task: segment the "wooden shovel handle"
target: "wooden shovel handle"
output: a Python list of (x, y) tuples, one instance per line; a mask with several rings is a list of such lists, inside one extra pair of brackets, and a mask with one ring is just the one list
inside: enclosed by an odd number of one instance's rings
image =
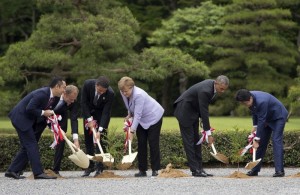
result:
[(69, 146), (72, 151), (72, 153), (76, 153), (74, 152), (78, 151), (78, 149), (75, 145), (75, 144), (72, 143), (65, 135), (66, 134), (62, 134), (65, 141)]
[(99, 140), (96, 135), (96, 131), (95, 128), (92, 128), (93, 133), (94, 137), (96, 140), (98, 146), (101, 154), (104, 154), (104, 152), (101, 145)]
[(217, 152), (213, 143), (212, 142), (211, 146), (215, 155), (217, 154)]
[(129, 155), (131, 155), (132, 154), (132, 150), (131, 141), (132, 140), (128, 139), (129, 151)]
[(256, 148), (253, 147), (253, 162), (257, 161), (256, 160)]

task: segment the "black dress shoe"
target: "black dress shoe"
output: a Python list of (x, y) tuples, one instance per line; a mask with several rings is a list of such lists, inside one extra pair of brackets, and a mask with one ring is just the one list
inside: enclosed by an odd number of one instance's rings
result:
[(207, 173), (203, 170), (202, 169), (202, 173), (206, 174), (208, 177), (212, 177), (214, 175), (212, 174)]
[(82, 177), (86, 177), (90, 175), (90, 173), (94, 172), (96, 170), (93, 168), (89, 168), (85, 169), (85, 170), (82, 176)]
[(146, 177), (147, 175), (146, 171), (140, 171), (137, 173), (133, 175), (136, 177)]
[(192, 171), (192, 176), (197, 177), (207, 177), (207, 173), (206, 175), (203, 171), (199, 170), (194, 170), (196, 171)]
[(17, 173), (8, 171), (6, 172), (5, 173), (5, 177), (7, 177), (17, 179), (23, 179), (26, 177), (22, 176), (21, 176)]
[(55, 176), (50, 176), (44, 173), (37, 175), (34, 176), (34, 179), (57, 179), (57, 177)]
[(103, 172), (104, 168), (104, 167), (102, 163), (98, 163), (96, 166), (96, 172), (94, 176), (95, 177), (99, 175)]
[(279, 171), (281, 172), (275, 172), (275, 174), (273, 174), (273, 177), (284, 177), (285, 176), (285, 172)]
[(252, 170), (248, 172), (247, 171), (246, 175), (251, 176), (258, 176), (258, 172), (256, 171), (252, 171)]
[(153, 177), (158, 176), (158, 172), (159, 171), (155, 170), (153, 171), (152, 172), (152, 176), (155, 176)]

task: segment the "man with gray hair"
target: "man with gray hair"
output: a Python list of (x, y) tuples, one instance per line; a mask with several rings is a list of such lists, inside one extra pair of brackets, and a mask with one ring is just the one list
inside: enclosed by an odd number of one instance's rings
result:
[[(78, 104), (76, 101), (79, 91), (77, 87), (73, 85), (67, 85), (65, 88), (56, 105), (53, 109), (54, 113), (61, 116), (61, 120), (59, 121), (58, 121), (61, 128), (64, 132), (67, 132), (68, 124), (68, 110), (70, 114), (69, 114), (71, 122), (71, 126), (74, 144), (78, 147), (81, 147), (79, 146), (78, 135)], [(65, 142), (64, 140), (60, 140), (55, 147), (55, 152), (53, 169), (52, 170), (59, 176), (60, 176), (59, 172), (65, 146)], [(43, 121), (39, 121), (34, 124), (35, 131), (34, 132), (35, 138), (38, 143), (40, 139), (42, 134), (47, 126), (47, 123), (44, 119)], [(26, 163), (23, 168), (21, 172), (22, 172), (26, 169), (27, 165), (27, 163)]]
[[(57, 105), (54, 109), (55, 114), (59, 115), (63, 118), (59, 121), (59, 124), (64, 132), (67, 132), (68, 126), (68, 118), (70, 118), (72, 135), (74, 144), (79, 148), (80, 147), (79, 143), (78, 134), (78, 109), (79, 105), (76, 101), (79, 91), (77, 87), (73, 85), (67, 85), (65, 91), (62, 95)], [(58, 175), (60, 175), (59, 172), (61, 168), (61, 163), (65, 146), (65, 140), (62, 140), (56, 145), (55, 150), (55, 154), (54, 158), (53, 171)]]
[(175, 110), (174, 114), (178, 121), (185, 151), (187, 156), (188, 163), (193, 176), (198, 177), (202, 177), (213, 176), (204, 171), (202, 165), (202, 153), (201, 144), (198, 145), (196, 144), (200, 138), (199, 131), (199, 116), (201, 119), (203, 124), (203, 128), (208, 138), (209, 145), (213, 144), (213, 138), (211, 134), (211, 128), (209, 120), (209, 110), (208, 112), (209, 105), (217, 94), (221, 94), (225, 92), (229, 85), (229, 80), (225, 75), (221, 75), (216, 78), (216, 80), (208, 79), (198, 83), (192, 86), (188, 89), (176, 100), (174, 104)]

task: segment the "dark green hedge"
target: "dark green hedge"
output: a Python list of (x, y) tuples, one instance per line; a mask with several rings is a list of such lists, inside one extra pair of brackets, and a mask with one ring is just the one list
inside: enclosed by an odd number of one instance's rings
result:
[[(237, 166), (238, 161), (240, 166), (244, 166), (247, 162), (251, 161), (251, 154), (247, 153), (243, 158), (237, 158), (237, 154), (240, 149), (247, 145), (247, 137), (249, 132), (236, 130), (231, 131), (219, 131), (214, 133), (215, 142), (215, 146), (218, 152), (224, 154), (230, 158), (230, 165), (225, 165), (217, 161), (210, 155), (211, 149), (205, 144), (202, 148), (204, 166), (209, 167), (223, 167), (228, 166), (233, 167)], [(175, 168), (187, 168), (187, 163), (182, 143), (181, 137), (178, 131), (173, 131), (175, 132), (162, 133), (160, 142), (161, 146), (162, 168), (166, 166), (168, 163), (172, 163)], [(289, 131), (284, 133), (285, 153), (284, 157), (285, 161), (285, 166), (300, 166), (300, 131)], [(0, 166), (1, 173), (7, 169), (18, 149), (19, 145), (19, 138), (15, 135), (2, 135), (0, 138), (0, 153), (1, 157)], [(43, 135), (39, 143), (42, 162), (45, 168), (52, 168), (54, 151), (49, 147), (53, 140), (53, 137), (49, 135)], [(109, 136), (108, 141), (110, 148), (110, 152), (115, 158), (115, 165), (122, 160), (123, 152), (124, 135), (112, 131)], [(67, 145), (64, 153), (65, 157), (62, 163), (62, 170), (82, 170), (72, 163), (67, 157), (71, 152)], [(270, 142), (264, 161), (265, 165), (272, 165), (273, 159), (272, 143)], [(81, 148), (85, 152), (83, 136), (80, 137)], [(136, 137), (133, 143), (133, 150), (136, 151)], [(136, 159), (133, 168), (137, 167)]]

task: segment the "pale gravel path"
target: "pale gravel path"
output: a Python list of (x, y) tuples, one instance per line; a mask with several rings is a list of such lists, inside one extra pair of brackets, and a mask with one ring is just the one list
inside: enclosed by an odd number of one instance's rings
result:
[[(47, 194), (53, 194), (57, 195), (64, 194), (104, 195), (117, 194), (166, 194), (170, 195), (179, 194), (232, 195), (257, 194), (261, 195), (268, 194), (273, 195), (277, 194), (284, 195), (296, 195), (300, 194), (300, 178), (294, 178), (288, 177), (300, 173), (300, 168), (286, 168), (286, 177), (280, 178), (273, 178), (274, 168), (263, 168), (259, 176), (248, 179), (239, 179), (225, 178), (238, 169), (230, 168), (206, 168), (206, 172), (214, 174), (214, 177), (202, 178), (189, 177), (183, 178), (154, 178), (150, 176), (143, 178), (134, 178), (133, 175), (138, 170), (128, 170), (124, 171), (114, 170), (113, 172), (117, 175), (123, 176), (126, 178), (115, 178), (106, 179), (89, 177), (85, 178), (80, 177), (83, 172), (75, 171), (62, 171), (61, 175), (67, 179), (47, 180), (36, 180), (30, 179), (16, 180), (4, 177), (4, 173), (0, 173), (0, 195), (10, 194), (28, 194), (32, 195)], [(189, 169), (181, 170), (190, 175)], [(30, 171), (23, 174), (27, 176), (31, 175)], [(241, 172), (246, 173), (247, 169), (240, 169)], [(149, 176), (152, 171), (148, 171)]]

